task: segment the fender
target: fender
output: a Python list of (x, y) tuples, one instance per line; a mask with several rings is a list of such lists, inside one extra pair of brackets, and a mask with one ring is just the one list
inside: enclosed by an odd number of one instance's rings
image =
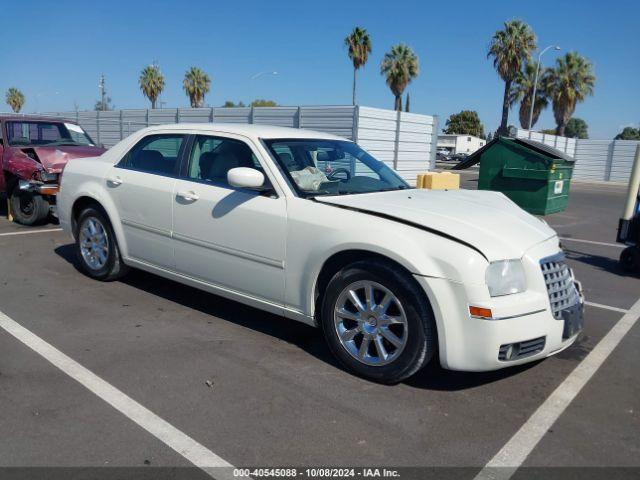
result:
[[(63, 208), (59, 208), (64, 211), (64, 221), (61, 217), (61, 225), (67, 231), (73, 235), (72, 228), (72, 221), (71, 217), (74, 206), (79, 199), (83, 197), (87, 197), (92, 199), (104, 209), (108, 217), (117, 240), (119, 248), (123, 258), (128, 258), (128, 250), (121, 224), (121, 220), (116, 207), (110, 196), (105, 193), (103, 187), (93, 180), (82, 184), (69, 196), (62, 194)], [(73, 204), (67, 205), (67, 198), (73, 198)]]
[[(315, 290), (318, 277), (327, 260), (337, 253), (353, 250), (369, 252), (389, 259), (402, 266), (410, 273), (424, 277), (447, 279), (459, 283), (463, 281), (468, 284), (481, 283), (485, 280), (477, 272), (484, 274), (486, 259), (475, 250), (447, 238), (406, 224), (385, 219), (372, 221), (370, 216), (355, 214), (349, 209), (335, 209), (324, 203), (292, 198), (288, 207), (290, 224), (287, 240), (287, 251), (285, 304), (312, 316), (315, 305)], [(464, 271), (460, 270), (460, 265), (464, 265)], [(453, 264), (449, 259), (457, 259)]]
[[(434, 229), (386, 214), (358, 208), (343, 205), (339, 205), (327, 203), (322, 203), (337, 208), (344, 209), (382, 218), (423, 230), (461, 244), (476, 251), (488, 261), (487, 256), (479, 249), (473, 245), (466, 242), (458, 238), (438, 230)], [(317, 202), (316, 198), (311, 198), (312, 201)]]

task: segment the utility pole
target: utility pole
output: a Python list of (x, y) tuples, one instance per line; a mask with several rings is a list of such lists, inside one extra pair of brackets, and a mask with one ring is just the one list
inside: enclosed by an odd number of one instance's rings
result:
[(101, 110), (106, 110), (106, 93), (105, 82), (105, 78), (104, 74), (101, 74), (99, 85), (101, 98)]

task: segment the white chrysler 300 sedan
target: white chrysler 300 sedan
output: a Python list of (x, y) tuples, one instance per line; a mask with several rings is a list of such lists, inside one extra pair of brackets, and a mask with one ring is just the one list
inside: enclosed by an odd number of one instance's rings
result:
[(129, 267), (139, 268), (280, 315), (321, 327), (332, 352), (344, 365), (361, 376), (390, 384), (407, 378), (436, 357), (445, 369), (484, 371), (539, 360), (570, 346), (583, 324), (583, 302), (579, 286), (565, 262), (556, 233), (543, 222), (526, 213), (500, 193), (484, 191), (433, 191), (412, 189), (395, 172), (350, 141), (329, 134), (305, 130), (252, 125), (182, 124), (147, 128), (130, 136), (99, 157), (70, 161), (62, 176), (58, 210), (62, 227), (74, 237), (79, 262), (89, 277), (108, 281), (123, 275)]

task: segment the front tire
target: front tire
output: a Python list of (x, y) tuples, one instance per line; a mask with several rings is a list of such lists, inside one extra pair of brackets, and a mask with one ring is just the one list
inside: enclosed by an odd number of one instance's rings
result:
[(437, 347), (437, 333), (432, 311), (425, 294), (410, 275), (400, 270), (389, 262), (374, 259), (352, 263), (336, 274), (329, 283), (322, 304), (321, 321), (325, 336), (332, 352), (345, 367), (363, 377), (386, 384), (395, 384), (409, 377), (425, 366), (434, 357)]
[(38, 225), (45, 222), (49, 215), (50, 204), (40, 195), (29, 192), (23, 192), (15, 188), (11, 195), (10, 201), (11, 207), (11, 213), (15, 222), (23, 225), (30, 226)]
[(624, 249), (621, 253), (620, 257), (619, 262), (622, 268), (627, 272), (640, 272), (640, 248), (631, 246)]
[(77, 258), (84, 273), (93, 278), (102, 281), (113, 281), (123, 276), (128, 270), (122, 260), (116, 238), (109, 220), (101, 210), (95, 207), (89, 207), (81, 212), (76, 223), (75, 236), (76, 240), (75, 247)]

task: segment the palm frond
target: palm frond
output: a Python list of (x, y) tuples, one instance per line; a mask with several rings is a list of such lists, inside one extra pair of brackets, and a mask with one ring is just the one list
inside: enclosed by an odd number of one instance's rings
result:
[(190, 100), (191, 107), (195, 108), (204, 106), (204, 96), (210, 91), (211, 80), (208, 74), (199, 68), (194, 66), (189, 69), (185, 74), (183, 82), (183, 88)]
[(139, 81), (140, 88), (144, 95), (151, 101), (154, 107), (157, 99), (165, 87), (165, 79), (158, 66), (154, 64), (144, 68), (140, 74)]
[(386, 53), (381, 63), (380, 70), (381, 74), (385, 76), (387, 84), (395, 96), (401, 96), (408, 84), (420, 74), (419, 61), (417, 56), (410, 47), (404, 44), (393, 45), (390, 51)]
[(351, 60), (355, 69), (358, 69), (366, 64), (368, 57), (372, 50), (372, 46), (370, 37), (365, 29), (360, 27), (355, 27), (351, 33), (345, 38), (344, 43), (348, 50), (348, 55)]
[(596, 80), (591, 63), (576, 52), (568, 52), (565, 56), (557, 59), (555, 68), (549, 70), (547, 80), (550, 89), (554, 115), (558, 127), (561, 132), (573, 114), (577, 103), (584, 101), (586, 97), (593, 94)]
[(5, 99), (6, 99), (6, 103), (10, 106), (15, 113), (21, 112), (20, 111), (25, 102), (25, 98), (23, 93), (15, 87), (10, 87), (7, 92)]

